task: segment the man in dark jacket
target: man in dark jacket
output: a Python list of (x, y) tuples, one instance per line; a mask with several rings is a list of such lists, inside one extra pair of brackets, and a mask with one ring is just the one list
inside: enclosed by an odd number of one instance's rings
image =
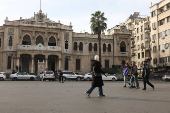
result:
[(134, 61), (132, 63), (132, 76), (136, 77), (135, 78), (136, 86), (137, 90), (139, 88), (138, 75), (137, 71), (137, 67)]
[(134, 81), (135, 77), (136, 76), (132, 75), (133, 67), (131, 64), (129, 66), (128, 62), (129, 61), (126, 62), (127, 64), (130, 71), (131, 69), (130, 73), (131, 71), (130, 76), (131, 74), (130, 80), (130, 84), (129, 82), (130, 88), (135, 88), (135, 84)]
[(103, 91), (102, 87), (104, 84), (103, 85), (102, 74), (101, 76), (102, 73), (105, 74), (106, 78), (107, 76), (101, 69), (101, 63), (99, 61), (99, 57), (100, 56), (96, 55), (95, 54), (94, 61), (95, 59), (94, 64), (92, 64), (94, 70), (93, 74), (94, 73), (92, 76), (92, 85), (89, 90), (84, 93), (88, 96), (86, 97), (90, 97), (90, 95), (95, 88), (98, 87), (99, 95), (99, 97), (103, 97), (106, 95), (103, 95)]
[(144, 65), (143, 68), (143, 73), (142, 74), (144, 87), (142, 90), (146, 90), (146, 83), (152, 87), (154, 91), (154, 85), (152, 85), (149, 81), (149, 76), (150, 72), (149, 65), (148, 66), (146, 61), (144, 61), (143, 64)]

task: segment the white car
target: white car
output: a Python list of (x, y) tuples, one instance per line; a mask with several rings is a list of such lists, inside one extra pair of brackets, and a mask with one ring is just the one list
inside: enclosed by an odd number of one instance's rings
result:
[(32, 81), (36, 79), (38, 77), (35, 75), (31, 75), (26, 72), (18, 72), (14, 74), (10, 74), (10, 78), (9, 76), (10, 79), (15, 81), (18, 80), (32, 80)]
[(170, 80), (170, 75), (164, 75), (164, 77), (162, 77), (162, 81), (166, 81)]
[(55, 80), (55, 76), (54, 72), (50, 70), (48, 72), (47, 70), (41, 73), (40, 74), (40, 80), (42, 81), (46, 80), (50, 80), (54, 81)]
[(88, 73), (84, 75), (84, 80), (88, 81), (92, 80), (92, 73)]
[(102, 80), (109, 80), (116, 81), (117, 79), (117, 77), (116, 76), (107, 74), (109, 76), (106, 77), (103, 73), (102, 76)]
[(6, 75), (5, 72), (0, 72), (0, 80), (5, 80), (6, 79)]
[(64, 77), (64, 81), (67, 79), (73, 79), (77, 81), (81, 81), (79, 80), (84, 79), (83, 75), (79, 75), (74, 73), (75, 72), (69, 71), (62, 71)]

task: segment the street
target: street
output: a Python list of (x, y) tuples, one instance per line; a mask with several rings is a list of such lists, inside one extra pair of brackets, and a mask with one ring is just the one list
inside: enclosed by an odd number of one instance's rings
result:
[(153, 92), (152, 88), (147, 85), (147, 90), (142, 92), (143, 85), (143, 81), (139, 81), (140, 89), (132, 89), (123, 87), (123, 81), (104, 81), (104, 85), (103, 90), (106, 97), (98, 97), (98, 89), (96, 88), (92, 93), (90, 98), (85, 97), (85, 91), (89, 89), (91, 85), (91, 81), (67, 81), (63, 84), (55, 81), (43, 81), (45, 82), (39, 81), (0, 81), (0, 113), (170, 113), (170, 82), (156, 81), (150, 80), (155, 85), (155, 89)]

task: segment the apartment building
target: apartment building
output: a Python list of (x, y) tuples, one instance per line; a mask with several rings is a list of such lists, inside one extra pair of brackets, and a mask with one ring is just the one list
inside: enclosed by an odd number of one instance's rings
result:
[(152, 56), (151, 64), (155, 72), (159, 71), (167, 72), (165, 71), (170, 71), (170, 0), (163, 0), (158, 3), (150, 7), (150, 11), (151, 15), (150, 20), (151, 30), (150, 34), (151, 38), (151, 58)]

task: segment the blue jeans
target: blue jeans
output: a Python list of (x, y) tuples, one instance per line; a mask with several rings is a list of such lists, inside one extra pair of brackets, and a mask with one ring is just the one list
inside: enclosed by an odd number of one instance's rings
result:
[(128, 75), (124, 76), (124, 86), (126, 86), (127, 80), (127, 76)]
[[(91, 86), (90, 89), (85, 93), (91, 94), (92, 92), (96, 87)], [(98, 86), (98, 89), (99, 95), (103, 95), (103, 90), (101, 85), (99, 88)]]
[(139, 87), (138, 76), (139, 75), (135, 75), (136, 87)]
[(135, 77), (136, 76), (132, 75), (130, 80), (131, 86), (130, 84), (131, 88), (133, 86), (135, 86), (135, 82), (134, 81)]

